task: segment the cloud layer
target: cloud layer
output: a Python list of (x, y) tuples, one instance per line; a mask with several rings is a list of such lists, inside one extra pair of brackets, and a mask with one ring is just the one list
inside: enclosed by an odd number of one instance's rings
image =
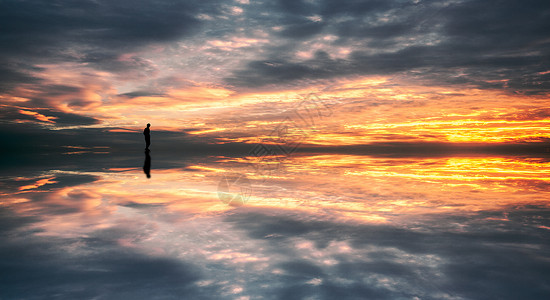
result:
[[(0, 5), (0, 26), (4, 29), (0, 38), (0, 104), (3, 123), (34, 123), (46, 129), (94, 127), (136, 128), (137, 123), (170, 121), (161, 129), (177, 131), (192, 121), (196, 131), (213, 129), (217, 132), (244, 124), (219, 124), (216, 120), (239, 111), (265, 122), (272, 121), (271, 110), (278, 107), (282, 96), (267, 93), (293, 90), (299, 93), (326, 92), (342, 103), (354, 102), (372, 107), (370, 96), (375, 95), (385, 101), (403, 99), (418, 101), (419, 90), (433, 87), (453, 90), (439, 92), (423, 105), (431, 105), (446, 97), (449, 103), (474, 97), (480, 89), (492, 97), (507, 97), (504, 106), (511, 107), (515, 97), (532, 105), (520, 107), (526, 111), (542, 110), (539, 101), (548, 93), (550, 74), (548, 69), (549, 45), (547, 38), (550, 8), (546, 1), (529, 1), (521, 4), (514, 1), (354, 1), (181, 1), (83, 1), (61, 0), (52, 2), (32, 1), (3, 1)], [(368, 84), (358, 83), (370, 77), (387, 81), (385, 87)], [(416, 91), (395, 95), (407, 86), (416, 85)], [(479, 107), (496, 106), (486, 99)], [(206, 123), (218, 123), (209, 129)], [(452, 93), (463, 96), (448, 97)]]

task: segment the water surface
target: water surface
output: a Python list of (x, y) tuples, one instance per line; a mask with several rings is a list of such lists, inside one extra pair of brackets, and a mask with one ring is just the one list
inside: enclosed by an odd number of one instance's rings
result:
[[(97, 150), (90, 153), (67, 152), (57, 165), (46, 159), (7, 169), (1, 177), (0, 234), (0, 298), (121, 299), (411, 299), (542, 299), (549, 296), (550, 257), (549, 160), (545, 158), (521, 156), (386, 157), (381, 156), (301, 153), (289, 156), (241, 157), (217, 155), (187, 156), (151, 151), (150, 160), (138, 151), (124, 155), (114, 155)], [(150, 179), (145, 173), (150, 162)]]

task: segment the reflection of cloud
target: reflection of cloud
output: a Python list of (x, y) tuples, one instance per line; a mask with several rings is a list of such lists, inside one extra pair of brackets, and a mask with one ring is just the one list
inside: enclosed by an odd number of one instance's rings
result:
[(53, 179), (55, 179), (55, 175), (54, 177), (51, 177), (43, 179), (38, 180), (33, 184), (22, 186), (19, 187), (19, 190), (23, 191), (24, 190), (35, 189), (47, 184), (51, 184), (56, 183), (58, 182)]
[[(47, 172), (41, 172), (38, 174), (34, 173), (26, 174), (22, 172), (19, 172), (15, 174), (5, 174), (1, 187), (2, 187), (2, 192), (8, 194), (12, 193), (17, 194), (22, 194), (38, 192), (51, 191), (68, 187), (76, 186), (97, 181), (99, 177), (94, 175), (86, 174), (71, 174), (71, 172), (64, 173), (63, 171), (51, 171)], [(30, 177), (20, 177), (23, 175), (26, 175)]]
[[(27, 231), (17, 228), (18, 238), (0, 237), (0, 265), (3, 271), (0, 275), (0, 285), (3, 297), (14, 298), (56, 297), (71, 298), (119, 298), (148, 299), (155, 297), (187, 296), (193, 298), (203, 293), (195, 288), (191, 284), (200, 278), (200, 272), (194, 265), (168, 257), (147, 255), (130, 248), (118, 246), (100, 232), (92, 233), (86, 238), (75, 238), (38, 237)], [(134, 232), (113, 230), (110, 238), (123, 239)], [(1, 217), (0, 221), (14, 224), (11, 220)], [(11, 234), (17, 231), (12, 226)], [(13, 221), (24, 220), (15, 217)], [(6, 228), (3, 223), (2, 229)]]
[[(488, 293), (506, 299), (514, 299), (528, 294), (535, 299), (548, 293), (544, 287), (549, 265), (540, 255), (548, 250), (548, 239), (541, 236), (543, 230), (531, 227), (525, 232), (525, 220), (537, 220), (539, 214), (548, 215), (547, 209), (539, 207), (534, 215), (529, 208), (519, 208), (504, 212), (482, 212), (465, 218), (460, 216), (427, 216), (414, 225), (415, 229), (401, 228), (390, 226), (356, 225), (311, 219), (303, 215), (269, 213), (258, 210), (231, 214), (226, 221), (247, 232), (249, 237), (270, 244), (264, 251), (277, 259), (278, 263), (272, 262), (270, 267), (276, 275), (271, 280), (281, 287), (270, 291), (280, 295), (321, 296), (332, 298), (337, 294), (344, 298), (367, 294), (379, 299), (409, 298), (414, 296), (429, 299), (453, 297), (476, 298), (482, 297)], [(497, 214), (510, 213), (515, 215), (515, 219), (506, 221), (485, 221), (486, 214)], [(310, 243), (309, 247), (299, 246)], [(521, 239), (518, 234), (523, 231)], [(461, 227), (455, 228), (458, 223)]]
[[(406, 226), (361, 224), (329, 221), (306, 214), (297, 214), (286, 211), (240, 209), (231, 213), (220, 223), (214, 218), (192, 220), (180, 223), (164, 213), (145, 219), (135, 215), (128, 215), (105, 228), (89, 231), (84, 238), (36, 237), (23, 229), (37, 220), (10, 216), (0, 218), (2, 230), (17, 233), (22, 238), (9, 239), (1, 235), (0, 257), (11, 259), (9, 264), (0, 263), (5, 271), (0, 278), (0, 285), (5, 295), (24, 297), (55, 294), (69, 297), (144, 298), (161, 295), (209, 299), (214, 292), (217, 298), (232, 299), (237, 294), (258, 297), (272, 295), (276, 298), (339, 297), (344, 299), (369, 296), (379, 299), (412, 298), (434, 299), (443, 297), (480, 298), (489, 293), (503, 299), (515, 299), (524, 295), (534, 298), (546, 298), (545, 282), (548, 266), (542, 254), (549, 250), (545, 229), (538, 229), (542, 225), (550, 225), (539, 218), (549, 214), (544, 207), (524, 207), (498, 211), (483, 211), (466, 217), (461, 215), (427, 215)], [(66, 286), (79, 287), (77, 291)]]
[[(546, 189), (536, 186), (547, 162), (541, 159), (479, 158), (376, 158), (359, 155), (297, 155), (286, 160), (281, 173), (266, 182), (251, 176), (251, 187), (261, 182), (246, 206), (235, 208), (221, 203), (216, 196), (216, 184), (225, 170), (243, 171), (239, 158), (219, 157), (214, 161), (201, 157), (192, 159), (187, 168), (157, 170), (152, 180), (145, 179), (140, 170), (143, 152), (139, 151), (133, 168), (96, 172), (54, 171), (48, 177), (14, 176), (13, 187), (2, 195), (10, 213), (0, 213), (0, 265), (10, 274), (26, 280), (16, 282), (10, 277), (0, 275), (0, 288), (21, 298), (38, 291), (42, 295), (58, 294), (76, 298), (74, 290), (65, 287), (77, 285), (81, 297), (121, 298), (184, 295), (190, 298), (216, 298), (257, 297), (289, 298), (296, 297), (355, 298), (368, 296), (379, 299), (412, 298), (479, 298), (489, 293), (513, 300), (522, 293), (545, 299), (544, 280), (549, 267), (543, 258), (548, 246), (549, 213), (544, 198)], [(30, 190), (18, 191), (17, 187), (50, 178), (59, 181)], [(500, 178), (494, 180), (445, 177), (453, 173), (467, 173)], [(499, 179), (507, 175), (524, 177), (522, 185)], [(295, 200), (300, 205), (280, 202), (278, 196)], [(533, 199), (534, 191), (541, 197)]]

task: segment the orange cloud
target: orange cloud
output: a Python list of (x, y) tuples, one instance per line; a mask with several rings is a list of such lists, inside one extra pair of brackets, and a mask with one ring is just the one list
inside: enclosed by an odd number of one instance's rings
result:
[(52, 176), (47, 178), (38, 180), (33, 184), (22, 186), (18, 188), (21, 191), (34, 189), (38, 188), (47, 184), (53, 184), (58, 182), (54, 180), (56, 176)]
[[(39, 96), (48, 100), (54, 108), (64, 112), (83, 114), (101, 120), (102, 124), (88, 125), (98, 127), (116, 127), (115, 132), (122, 130), (140, 131), (146, 123), (151, 123), (155, 130), (185, 131), (191, 134), (219, 138), (220, 142), (244, 142), (253, 143), (272, 138), (270, 134), (287, 117), (297, 123), (299, 128), (288, 135), (303, 135), (303, 142), (312, 144), (349, 145), (389, 141), (482, 142), (489, 143), (539, 141), (550, 135), (550, 116), (548, 112), (546, 99), (542, 97), (507, 94), (499, 91), (482, 90), (466, 86), (424, 86), (420, 84), (386, 76), (368, 76), (324, 82), (294, 89), (238, 92), (221, 85), (183, 80), (176, 80), (174, 86), (156, 95), (129, 98), (120, 95), (116, 83), (109, 83), (112, 75), (92, 70), (88, 75), (79, 75), (77, 67), (63, 66), (42, 66), (45, 70), (40, 74), (52, 85), (70, 85), (76, 88), (62, 95), (49, 95), (27, 88), (19, 87), (18, 99), (30, 99)], [(314, 109), (295, 109), (311, 94), (316, 95), (316, 100), (332, 105), (331, 114), (320, 117), (314, 114)], [(22, 108), (19, 112), (33, 117), (39, 121), (53, 124), (56, 118)], [(238, 40), (243, 43), (262, 42), (253, 40)], [(304, 126), (303, 120), (312, 120), (311, 124)]]
[(37, 112), (24, 110), (19, 110), (18, 112), (21, 114), (32, 116), (36, 118), (38, 120), (43, 122), (54, 123), (56, 123), (52, 120), (58, 119), (56, 117), (48, 116), (46, 116)]

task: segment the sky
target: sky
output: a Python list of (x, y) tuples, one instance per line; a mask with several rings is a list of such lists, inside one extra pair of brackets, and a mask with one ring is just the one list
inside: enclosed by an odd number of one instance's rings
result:
[(549, 115), (548, 102), (550, 72), (549, 53), (550, 7), (546, 1), (314, 1), (94, 1), (1, 1), (0, 6), (0, 96), (2, 137), (15, 149), (53, 145), (69, 146), (110, 147), (122, 140), (142, 139), (137, 135), (119, 135), (123, 133), (138, 133), (150, 122), (154, 132), (171, 135), (183, 144), (252, 144), (270, 139), (278, 125), (304, 117), (316, 120), (287, 127), (286, 135), (301, 139), (301, 144), (312, 146), (341, 146), (389, 143), (515, 143), (548, 142)]

